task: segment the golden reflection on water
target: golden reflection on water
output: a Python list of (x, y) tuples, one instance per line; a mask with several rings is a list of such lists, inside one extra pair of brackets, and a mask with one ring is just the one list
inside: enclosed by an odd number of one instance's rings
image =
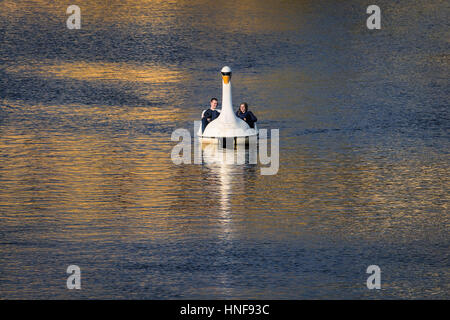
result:
[[(78, 132), (63, 132), (68, 120), (61, 117), (62, 122), (49, 123), (46, 130), (40, 130), (39, 126), (25, 134), (19, 128), (12, 126), (3, 126), (0, 141), (0, 154), (7, 156), (2, 158), (1, 166), (2, 192), (2, 204), (8, 209), (3, 212), (3, 220), (13, 223), (26, 224), (40, 214), (55, 227), (39, 237), (61, 237), (65, 239), (94, 239), (104, 236), (118, 235), (125, 238), (129, 235), (155, 236), (167, 232), (163, 218), (156, 225), (154, 220), (146, 220), (141, 214), (139, 208), (152, 208), (153, 214), (158, 214), (158, 207), (170, 200), (167, 183), (173, 179), (171, 170), (161, 170), (161, 165), (165, 164), (170, 166), (167, 150), (161, 147), (161, 140), (169, 141), (166, 135), (157, 134), (146, 137), (131, 137), (129, 132), (122, 134), (114, 132), (109, 135), (108, 132), (90, 133), (86, 128), (86, 123), (72, 123), (81, 127)], [(35, 106), (27, 108), (25, 114), (30, 117), (23, 122), (24, 126), (37, 114), (70, 114), (80, 118), (87, 115), (92, 122), (105, 123), (107, 129), (109, 121), (130, 121), (138, 119), (149, 119), (163, 123), (174, 119), (165, 113), (157, 112), (151, 108), (132, 108), (127, 111), (122, 108), (105, 108), (86, 106)], [(104, 227), (96, 229), (96, 225)]]
[(6, 72), (15, 74), (20, 73), (27, 73), (30, 75), (39, 75), (49, 77), (78, 80), (87, 81), (105, 81), (146, 83), (155, 85), (162, 84), (168, 84), (180, 81), (182, 78), (188, 80), (189, 74), (182, 75), (178, 70), (167, 67), (147, 64), (138, 64), (119, 62), (92, 62), (84, 61), (68, 62), (46, 61), (35, 61), (23, 62), (19, 64), (8, 65), (5, 69)]
[[(26, 60), (19, 63), (8, 64), (3, 70), (15, 77), (25, 74), (30, 77), (37, 77), (52, 80), (65, 80), (69, 85), (71, 81), (82, 81), (85, 85), (90, 86), (107, 83), (109, 87), (115, 87), (133, 94), (138, 98), (148, 102), (165, 99), (172, 95), (182, 96), (186, 94), (185, 87), (171, 87), (183, 82), (190, 82), (191, 76), (189, 72), (184, 72), (174, 67), (156, 65), (151, 63), (140, 63), (142, 64), (119, 62), (98, 62), (80, 61), (68, 62), (53, 60), (35, 61), (37, 60)], [(122, 110), (116, 108), (115, 111), (134, 119), (142, 119), (144, 118), (158, 120), (162, 117), (168, 117), (169, 114), (156, 109), (140, 108), (131, 109), (131, 114), (126, 113)], [(73, 110), (69, 109), (68, 112), (76, 114), (82, 111), (82, 108), (74, 108)], [(88, 112), (95, 111), (97, 107), (94, 106), (83, 109)], [(181, 114), (177, 112), (174, 112), (173, 120)], [(55, 106), (49, 106), (48, 113)], [(181, 110), (182, 114), (187, 110)], [(70, 86), (66, 90), (71, 90)], [(177, 101), (176, 97), (172, 100)], [(125, 84), (126, 88), (122, 88)]]
[[(194, 2), (187, 0), (176, 1), (158, 0), (105, 0), (101, 1), (85, 1), (80, 5), (82, 17), (82, 27), (89, 28), (91, 24), (107, 26), (124, 25), (131, 23), (141, 25), (151, 25), (153, 32), (165, 32), (167, 24), (180, 25), (199, 30), (204, 30), (205, 26), (213, 30), (220, 29), (230, 32), (259, 33), (278, 31), (293, 30), (301, 27), (303, 21), (297, 18), (296, 14), (307, 11), (311, 1), (293, 1), (281, 2), (273, 0), (269, 1), (260, 1), (256, 0), (244, 1), (233, 0), (223, 1), (214, 1), (215, 10), (204, 10), (211, 6), (211, 1), (203, 0)], [(31, 19), (35, 18), (40, 14), (54, 20), (68, 17), (65, 11), (72, 2), (65, 0), (44, 0), (22, 1), (2, 0), (0, 15), (6, 19), (10, 17)], [(35, 16), (27, 14), (31, 8)]]
[[(69, 213), (74, 226), (85, 220), (91, 226), (99, 218), (117, 232), (129, 235), (155, 237), (166, 235), (207, 234), (212, 231), (201, 227), (216, 220), (202, 220), (202, 213), (216, 212), (221, 222), (217, 235), (245, 236), (244, 232), (251, 224), (254, 237), (277, 236), (282, 229), (282, 234), (302, 235), (332, 232), (343, 237), (356, 236), (369, 239), (397, 237), (414, 226), (416, 238), (426, 237), (435, 228), (448, 224), (447, 205), (442, 199), (448, 198), (446, 166), (426, 157), (420, 160), (403, 160), (393, 165), (370, 158), (378, 152), (355, 153), (351, 144), (342, 139), (334, 148), (335, 154), (328, 154), (326, 159), (320, 159), (320, 146), (305, 145), (302, 149), (291, 147), (288, 138), (280, 151), (282, 164), (277, 175), (266, 177), (259, 175), (259, 167), (249, 168), (224, 164), (208, 164), (208, 151), (205, 152), (205, 166), (174, 166), (170, 159), (171, 144), (169, 133), (153, 132), (147, 135), (138, 134), (132, 138), (133, 131), (115, 132), (112, 126), (116, 123), (128, 123), (131, 129), (135, 120), (158, 124), (163, 127), (186, 120), (186, 112), (161, 112), (160, 108), (99, 106), (16, 106), (14, 102), (7, 102), (22, 116), (22, 125), (32, 128), (26, 132), (14, 126), (14, 121), (2, 126), (0, 145), (2, 154), (11, 155), (2, 159), (2, 178), (7, 187), (2, 194), (3, 203), (10, 207), (6, 213), (25, 212), (30, 208), (46, 208), (55, 213), (50, 219), (58, 219), (58, 211)], [(26, 69), (58, 77), (75, 77), (88, 81), (100, 78), (112, 79), (115, 73), (126, 82), (142, 71), (143, 82), (179, 81), (180, 72), (161, 69), (155, 77), (138, 68), (116, 64), (85, 64), (94, 70), (85, 74), (74, 72), (79, 63), (65, 63), (60, 65), (40, 65)], [(273, 71), (270, 82), (281, 87), (296, 77), (296, 72), (285, 73)], [(183, 226), (170, 216), (175, 214), (192, 218), (191, 223)], [(256, 84), (249, 77), (239, 79), (241, 85), (256, 89), (261, 83)], [(103, 124), (103, 131), (91, 132), (94, 124)], [(75, 131), (66, 131), (68, 127), (80, 129)], [(432, 216), (436, 223), (428, 223)]]

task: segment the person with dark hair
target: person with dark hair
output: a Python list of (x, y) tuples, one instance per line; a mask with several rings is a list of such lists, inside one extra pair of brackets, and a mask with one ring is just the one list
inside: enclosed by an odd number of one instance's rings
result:
[(241, 103), (239, 108), (236, 112), (236, 116), (237, 116), (248, 123), (247, 124), (251, 127), (249, 128), (254, 128), (254, 123), (257, 122), (257, 118), (256, 117), (252, 112), (248, 110), (248, 105), (246, 102), (242, 102), (244, 103)]
[(202, 131), (203, 133), (206, 127), (209, 123), (217, 118), (220, 114), (216, 109), (218, 104), (218, 99), (216, 98), (212, 98), (210, 101), (210, 109), (207, 110), (203, 113), (202, 118)]

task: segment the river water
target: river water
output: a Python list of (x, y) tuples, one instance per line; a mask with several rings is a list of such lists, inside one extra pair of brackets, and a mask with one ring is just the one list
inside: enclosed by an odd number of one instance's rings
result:
[[(450, 298), (449, 227), (449, 44), (448, 1), (377, 1), (382, 13), (382, 30), (367, 30), (367, 1), (208, 1), (204, 0), (156, 1), (128, 0), (82, 1), (80, 30), (68, 30), (66, 9), (74, 1), (2, 1), (0, 8), (0, 298), (63, 299), (83, 298), (120, 299), (311, 299)], [(171, 161), (172, 131), (183, 127), (193, 133), (193, 125), (214, 95), (221, 99), (220, 70), (225, 64), (233, 68), (233, 105), (246, 100), (258, 119), (259, 128), (279, 129), (279, 171), (274, 175), (261, 175), (262, 164), (195, 163), (176, 165)], [(73, 264), (81, 268), (81, 290), (66, 289), (66, 268)], [(381, 290), (369, 290), (366, 285), (368, 265), (378, 265), (381, 270)]]

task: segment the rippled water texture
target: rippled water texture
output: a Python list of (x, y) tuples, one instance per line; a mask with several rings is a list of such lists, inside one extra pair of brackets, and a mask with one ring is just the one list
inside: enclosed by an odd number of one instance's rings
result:
[[(0, 298), (118, 298), (122, 299), (235, 298), (297, 299), (314, 298), (449, 298), (449, 95), (449, 5), (447, 1), (376, 1), (382, 11), (382, 30), (366, 29), (366, 1), (151, 1), (133, 0), (85, 1), (81, 2), (82, 30), (66, 29), (66, 9), (74, 1), (4, 1), (0, 3)], [(233, 104), (246, 100), (258, 118), (259, 128), (280, 129), (280, 166), (277, 175), (261, 176), (262, 164), (235, 165), (215, 163), (175, 165), (171, 160), (171, 133), (178, 128), (190, 129), (213, 95), (221, 98), (220, 68), (225, 65), (233, 67)], [(82, 290), (66, 290), (66, 269), (71, 263), (81, 267)], [(368, 290), (366, 268), (374, 263), (382, 269), (382, 290)]]

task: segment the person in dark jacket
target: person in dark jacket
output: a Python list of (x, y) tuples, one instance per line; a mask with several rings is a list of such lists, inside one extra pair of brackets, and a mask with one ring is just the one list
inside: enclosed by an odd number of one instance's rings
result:
[(203, 115), (202, 118), (202, 131), (203, 133), (206, 127), (209, 123), (217, 118), (220, 114), (217, 110), (215, 110), (218, 104), (218, 102), (217, 98), (212, 98), (210, 101), (210, 109), (206, 110)]
[(245, 101), (244, 103), (241, 103), (239, 108), (236, 112), (236, 116), (237, 116), (248, 123), (247, 124), (251, 127), (249, 128), (254, 128), (254, 123), (257, 122), (257, 118), (256, 117), (252, 112), (248, 110), (248, 105)]

